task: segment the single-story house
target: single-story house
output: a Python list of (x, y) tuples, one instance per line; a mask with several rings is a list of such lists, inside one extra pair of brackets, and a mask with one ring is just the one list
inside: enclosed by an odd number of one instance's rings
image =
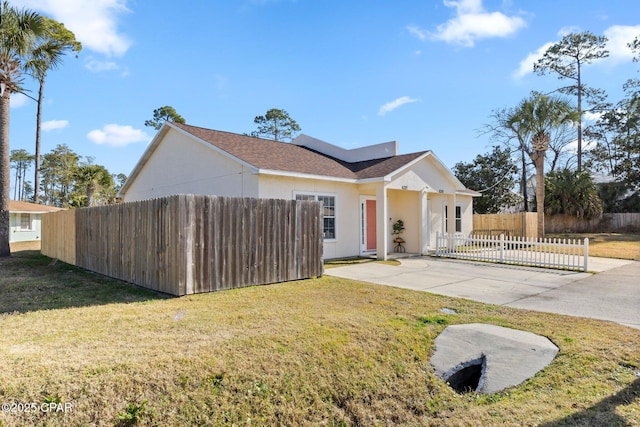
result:
[(41, 240), (41, 220), (42, 214), (62, 210), (56, 207), (20, 201), (9, 200), (10, 235), (9, 239), (10, 243), (16, 242), (33, 241)]
[(405, 241), (403, 248), (408, 253), (424, 254), (435, 247), (436, 232), (469, 234), (472, 230), (472, 198), (481, 194), (464, 187), (448, 168), (430, 150), (398, 155), (398, 144), (394, 141), (347, 150), (303, 134), (287, 143), (181, 124), (167, 122), (155, 136), (120, 191), (120, 196), (127, 202), (178, 194), (208, 194), (220, 196), (312, 200), (322, 201), (324, 206), (324, 259), (371, 255), (384, 260), (395, 248), (392, 232), (393, 224), (399, 219), (403, 220), (405, 229), (401, 236)]

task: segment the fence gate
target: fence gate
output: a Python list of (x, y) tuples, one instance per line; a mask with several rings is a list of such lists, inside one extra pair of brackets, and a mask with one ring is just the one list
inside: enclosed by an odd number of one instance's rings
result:
[(570, 270), (587, 271), (588, 265), (588, 252), (589, 241), (586, 237), (582, 242), (576, 239), (538, 239), (518, 237), (505, 237), (504, 233), (499, 236), (472, 236), (452, 235), (437, 233), (436, 240), (436, 256), (518, 265), (537, 266)]

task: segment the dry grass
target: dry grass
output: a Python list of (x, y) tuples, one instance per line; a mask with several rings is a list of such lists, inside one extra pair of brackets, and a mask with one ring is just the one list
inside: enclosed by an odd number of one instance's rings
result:
[(396, 259), (391, 259), (384, 261), (379, 260), (372, 258), (353, 257), (355, 258), (351, 258), (335, 259), (327, 260), (323, 263), (325, 268), (333, 268), (348, 265), (369, 263), (372, 262), (383, 264), (396, 266), (400, 265), (400, 261)]
[(640, 234), (624, 233), (626, 234), (614, 233), (593, 233), (589, 234), (555, 234), (546, 236), (553, 238), (580, 239), (589, 238), (589, 256), (625, 259), (640, 260)]
[[(72, 413), (0, 413), (2, 426), (134, 425), (325, 425), (329, 426), (372, 425), (638, 425), (640, 421), (640, 331), (610, 323), (525, 311), (329, 277), (170, 299), (58, 263), (50, 267), (49, 260), (31, 251), (0, 261), (0, 302), (11, 295), (15, 308), (4, 302), (0, 316), (0, 402), (55, 402), (73, 404)], [(458, 395), (433, 375), (429, 362), (435, 336), (448, 324), (480, 322), (521, 329), (547, 336), (561, 348), (553, 363), (527, 382), (494, 395)], [(445, 315), (439, 310), (444, 307), (455, 309), (458, 315)], [(58, 298), (58, 294), (74, 295), (71, 301)]]

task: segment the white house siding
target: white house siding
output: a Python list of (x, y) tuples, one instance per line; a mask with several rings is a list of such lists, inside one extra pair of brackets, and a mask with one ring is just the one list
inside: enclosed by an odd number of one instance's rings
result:
[(358, 186), (354, 184), (321, 180), (269, 175), (262, 175), (260, 179), (259, 192), (259, 198), (266, 198), (293, 199), (296, 193), (333, 195), (336, 199), (336, 240), (325, 240), (323, 255), (325, 259), (347, 257), (359, 254), (359, 195)]
[[(10, 212), (10, 232), (9, 241), (13, 242), (36, 241), (41, 239), (41, 213), (18, 213)], [(29, 215), (30, 229), (22, 229), (22, 222), (21, 215)]]
[(258, 197), (258, 178), (245, 166), (217, 152), (208, 143), (199, 143), (171, 128), (162, 141), (150, 155), (145, 166), (141, 170), (124, 195), (124, 202), (142, 200), (178, 194), (210, 194), (224, 196), (247, 197)]

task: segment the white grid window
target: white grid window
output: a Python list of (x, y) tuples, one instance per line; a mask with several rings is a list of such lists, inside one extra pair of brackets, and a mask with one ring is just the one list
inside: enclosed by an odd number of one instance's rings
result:
[(26, 230), (24, 231), (30, 230), (32, 229), (31, 220), (31, 216), (30, 214), (26, 214), (22, 213), (24, 214), (20, 214), (20, 230)]
[(299, 193), (301, 194), (295, 194), (295, 200), (309, 200), (322, 202), (323, 206), (324, 226), (323, 224), (324, 240), (336, 240), (336, 211), (335, 207), (336, 203), (336, 197), (332, 195), (319, 194)]
[[(462, 232), (462, 213), (461, 206), (457, 205), (455, 208), (455, 232)], [(444, 232), (447, 233), (448, 231), (448, 206), (446, 205), (444, 206), (445, 216), (445, 228)]]

